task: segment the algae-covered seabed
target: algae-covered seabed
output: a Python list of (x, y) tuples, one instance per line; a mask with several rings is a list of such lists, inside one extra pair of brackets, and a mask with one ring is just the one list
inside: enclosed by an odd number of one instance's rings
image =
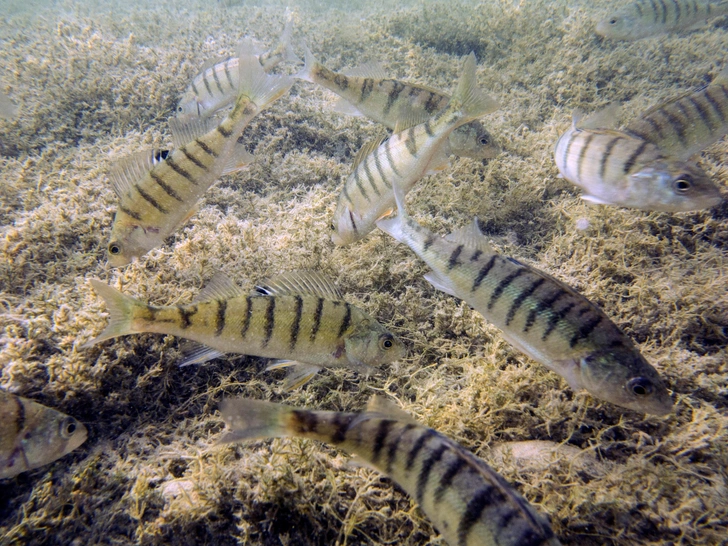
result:
[[(350, 463), (347, 454), (311, 441), (281, 440), (215, 447), (223, 425), (215, 408), (224, 395), (244, 395), (322, 409), (359, 410), (373, 393), (387, 393), (421, 421), (449, 435), (488, 461), (488, 446), (497, 441), (547, 439), (588, 449), (605, 462), (602, 472), (577, 471), (566, 459), (540, 470), (522, 470), (507, 459), (496, 468), (550, 518), (564, 544), (720, 544), (728, 534), (728, 370), (725, 345), (728, 334), (728, 207), (673, 215), (587, 206), (571, 185), (557, 178), (551, 148), (577, 107), (591, 111), (613, 101), (623, 102), (625, 121), (659, 101), (705, 83), (728, 62), (728, 18), (697, 32), (631, 43), (605, 43), (593, 35), (593, 19), (612, 2), (491, 1), (479, 4), (439, 2), (401, 4), (349, 2), (337, 7), (317, 2), (289, 3), (295, 19), (294, 46), (300, 55), (304, 39), (321, 61), (336, 70), (379, 59), (392, 75), (452, 91), (465, 54), (476, 51), (479, 81), (503, 106), (485, 120), (504, 152), (489, 162), (455, 158), (449, 168), (421, 183), (407, 200), (412, 216), (442, 235), (480, 216), (497, 249), (557, 276), (600, 305), (638, 344), (674, 390), (677, 411), (667, 418), (646, 417), (571, 391), (560, 377), (519, 354), (469, 306), (432, 288), (422, 277), (427, 270), (409, 249), (377, 231), (352, 247), (333, 248), (328, 227), (339, 189), (360, 146), (384, 130), (361, 118), (342, 117), (331, 110), (333, 94), (303, 82), (251, 124), (244, 138), (258, 159), (246, 171), (225, 178), (207, 194), (199, 213), (162, 246), (122, 271), (107, 268), (104, 251), (117, 201), (106, 176), (115, 159), (137, 150), (169, 146), (168, 120), (182, 91), (205, 62), (234, 52), (237, 41), (247, 33), (267, 45), (276, 42), (285, 21), (285, 4), (156, 1), (123, 8), (66, 1), (46, 4), (15, 0), (5, 3), (0, 34), (0, 86), (21, 109), (17, 121), (0, 121), (1, 305), (0, 386), (76, 416), (90, 427), (90, 437), (82, 448), (50, 466), (0, 483), (0, 544), (444, 544), (414, 503), (380, 474)], [(262, 373), (266, 360), (241, 356), (180, 370), (177, 338), (139, 334), (80, 350), (106, 323), (105, 307), (85, 281), (97, 277), (156, 305), (189, 302), (212, 275), (221, 270), (244, 286), (276, 273), (304, 268), (321, 270), (336, 280), (350, 301), (365, 308), (406, 340), (410, 356), (367, 380), (347, 370), (326, 371), (296, 393), (280, 393), (281, 372)], [(728, 141), (705, 150), (699, 162), (726, 192)]]

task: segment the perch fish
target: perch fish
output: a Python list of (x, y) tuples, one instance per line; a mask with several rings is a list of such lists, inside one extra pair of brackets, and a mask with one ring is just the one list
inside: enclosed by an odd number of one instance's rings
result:
[(405, 412), (375, 396), (364, 413), (304, 410), (270, 402), (247, 399), (229, 399), (221, 402), (221, 414), (229, 429), (220, 442), (229, 442), (287, 436), (313, 439), (332, 444), (359, 457), (377, 470), (389, 476), (415, 499), (448, 543), (453, 546), (557, 546), (561, 543), (555, 536), (547, 519), (539, 513), (488, 465), (455, 442), (434, 430), (418, 423)]
[(398, 216), (380, 220), (376, 225), (397, 240), (409, 246), (433, 270), (424, 277), (436, 288), (465, 301), (502, 331), (503, 337), (515, 347), (566, 379), (573, 390), (585, 389), (595, 397), (623, 407), (650, 414), (665, 415), (672, 411), (672, 400), (657, 372), (642, 356), (629, 338), (595, 305), (575, 290), (541, 271), (494, 252), (479, 229), (476, 218), (473, 225), (443, 238), (437, 236), (405, 214), (402, 191), (397, 188)]
[(110, 315), (108, 327), (97, 337), (83, 346), (88, 347), (104, 340), (129, 334), (146, 332), (170, 334), (188, 339), (200, 344), (187, 351), (189, 355), (182, 365), (200, 363), (227, 353), (237, 353), (283, 360), (272, 365), (268, 369), (290, 367), (284, 387), (289, 389), (305, 384), (323, 367), (347, 367), (368, 375), (377, 366), (397, 360), (406, 354), (404, 345), (396, 336), (359, 308), (346, 302), (336, 286), (322, 275), (311, 272), (294, 272), (257, 284), (255, 292), (247, 293), (223, 276), (217, 274), (192, 304), (167, 307), (154, 307), (136, 300), (97, 280), (90, 279), (91, 286), (106, 302)]
[(728, 13), (728, 1), (684, 0), (638, 0), (624, 8), (616, 11), (596, 24), (596, 33), (602, 37), (618, 40), (635, 40), (674, 31), (697, 29), (706, 25), (708, 20)]
[(621, 131), (600, 128), (603, 111), (583, 121), (579, 120), (580, 114), (576, 111), (571, 128), (560, 137), (555, 146), (555, 163), (561, 175), (567, 180), (585, 190), (582, 199), (598, 204), (614, 205), (653, 211), (674, 212), (700, 210), (712, 207), (720, 202), (721, 198), (718, 190), (704, 171), (694, 163), (681, 160), (665, 154), (656, 146), (650, 142)]
[(0, 390), (0, 479), (13, 477), (23, 472), (47, 465), (76, 449), (84, 443), (87, 437), (87, 430), (85, 426), (72, 417), (28, 399)]
[(475, 76), (476, 57), (471, 53), (465, 61), (462, 74), (455, 93), (445, 109), (435, 113), (433, 117), (420, 124), (392, 135), (382, 142), (375, 141), (363, 147), (355, 160), (352, 172), (344, 184), (332, 222), (332, 239), (336, 245), (350, 244), (363, 238), (375, 228), (375, 222), (381, 217), (391, 211), (394, 205), (393, 184), (398, 183), (406, 193), (423, 177), (429, 173), (443, 168), (447, 163), (447, 152), (444, 142), (455, 128), (495, 110), (498, 106), (496, 102), (482, 93), (477, 87)]
[(114, 267), (123, 266), (161, 244), (182, 223), (192, 215), (199, 200), (205, 192), (219, 177), (249, 160), (249, 154), (237, 143), (238, 139), (252, 118), (286, 92), (291, 84), (290, 78), (265, 74), (255, 56), (240, 56), (240, 94), (232, 111), (221, 123), (208, 131), (204, 124), (194, 122), (180, 131), (188, 136), (188, 143), (168, 153), (162, 161), (156, 161), (146, 153), (121, 160), (109, 174), (120, 201), (107, 250), (109, 263)]
[(631, 135), (653, 143), (663, 152), (684, 161), (719, 140), (728, 133), (728, 68), (725, 68), (714, 80), (711, 84), (691, 93), (685, 94), (653, 108), (626, 126), (624, 131)]
[[(328, 69), (315, 59), (309, 49), (306, 47), (305, 68), (294, 77), (318, 84), (332, 91), (341, 97), (342, 101), (337, 105), (337, 110), (342, 113), (365, 116), (393, 130), (425, 122), (436, 113), (446, 108), (450, 100), (449, 96), (437, 90), (424, 86), (387, 78), (379, 66), (371, 65), (361, 67), (349, 74), (337, 73)], [(480, 121), (474, 120), (458, 127), (450, 133), (445, 150), (446, 155), (452, 154), (477, 159), (487, 159), (495, 157), (500, 151), (499, 147)]]

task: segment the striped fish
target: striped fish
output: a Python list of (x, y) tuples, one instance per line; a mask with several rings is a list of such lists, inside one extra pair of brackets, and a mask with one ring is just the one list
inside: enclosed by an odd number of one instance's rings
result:
[(478, 90), (475, 78), (475, 57), (472, 53), (465, 61), (463, 71), (455, 94), (445, 109), (435, 113), (433, 117), (418, 125), (392, 135), (381, 143), (374, 142), (362, 148), (355, 160), (353, 170), (344, 185), (332, 223), (332, 239), (338, 245), (349, 244), (361, 239), (374, 229), (376, 220), (391, 211), (394, 205), (393, 184), (397, 183), (406, 191), (410, 190), (418, 180), (430, 172), (443, 168), (447, 163), (447, 151), (443, 145), (454, 129), (496, 109), (498, 104)]
[(620, 406), (649, 414), (664, 415), (672, 411), (672, 401), (656, 370), (645, 360), (632, 342), (599, 308), (573, 289), (539, 270), (493, 252), (480, 231), (476, 219), (472, 226), (443, 238), (438, 237), (405, 214), (402, 195), (398, 188), (398, 213), (396, 217), (380, 220), (376, 225), (400, 242), (408, 245), (432, 270), (425, 278), (436, 288), (463, 300), (501, 330), (504, 338), (516, 348), (565, 378), (573, 390), (586, 389), (594, 396)]
[(243, 156), (249, 156), (237, 142), (243, 131), (253, 117), (284, 94), (292, 84), (288, 77), (266, 75), (255, 56), (242, 56), (241, 61), (241, 81), (240, 94), (230, 115), (211, 130), (195, 137), (204, 129), (195, 130), (198, 124), (191, 124), (188, 143), (170, 152), (160, 162), (146, 155), (121, 161), (109, 174), (120, 201), (107, 250), (110, 265), (117, 267), (125, 265), (160, 244), (194, 213), (194, 209), (202, 195), (220, 176), (246, 160)]
[(705, 26), (708, 20), (728, 13), (728, 1), (690, 0), (638, 0), (622, 9), (615, 12), (597, 23), (596, 33), (602, 37), (618, 40), (635, 40), (668, 32), (695, 29)]
[(168, 334), (182, 337), (202, 345), (187, 351), (189, 356), (182, 364), (200, 363), (227, 353), (237, 353), (283, 360), (267, 368), (290, 367), (285, 387), (292, 388), (307, 383), (322, 367), (348, 367), (367, 375), (377, 366), (397, 360), (405, 354), (404, 346), (398, 338), (362, 310), (344, 301), (338, 289), (327, 279), (317, 273), (299, 272), (285, 275), (262, 283), (251, 293), (246, 293), (224, 277), (217, 275), (192, 304), (167, 307), (153, 307), (125, 295), (97, 280), (90, 280), (92, 287), (106, 302), (110, 315), (109, 326), (97, 337), (83, 346), (88, 347), (104, 340), (130, 334), (147, 332)]
[[(221, 109), (233, 103), (238, 95), (239, 71), (239, 59), (237, 55), (222, 60), (204, 68), (193, 80), (182, 96), (176, 110), (178, 119), (185, 122), (198, 118), (208, 118)], [(257, 57), (265, 72), (270, 72), (282, 62), (301, 62), (293, 52), (290, 41), (292, 34), (292, 18), (288, 18), (279, 42), (275, 47), (266, 52), (260, 53)], [(251, 44), (246, 43), (245, 47), (250, 50), (254, 49)]]
[(85, 426), (72, 417), (28, 399), (0, 390), (0, 479), (13, 477), (23, 472), (49, 464), (74, 450), (84, 443), (87, 437), (87, 430)]
[[(446, 108), (450, 100), (449, 96), (437, 90), (424, 86), (387, 78), (379, 67), (362, 68), (358, 70), (362, 75), (347, 75), (329, 70), (316, 60), (307, 47), (305, 68), (294, 77), (318, 84), (332, 91), (341, 97), (346, 103), (337, 105), (337, 110), (343, 113), (363, 115), (396, 131), (402, 127), (408, 127), (422, 123)], [(493, 138), (480, 121), (474, 120), (455, 129), (449, 136), (446, 155), (450, 154), (478, 159), (494, 158), (501, 150)]]
[(555, 161), (560, 174), (566, 179), (584, 190), (583, 199), (598, 204), (614, 205), (654, 211), (674, 212), (706, 209), (718, 204), (721, 199), (719, 191), (702, 169), (693, 163), (680, 160), (667, 155), (652, 143), (623, 132), (609, 129), (588, 128), (594, 123), (589, 120), (581, 123), (576, 112), (571, 129), (561, 136), (555, 145)]
[(728, 133), (728, 68), (725, 68), (714, 80), (711, 84), (691, 93), (683, 95), (651, 109), (628, 125), (624, 130), (629, 134), (655, 144), (664, 153), (685, 160), (719, 140)]
[(452, 440), (432, 429), (419, 424), (392, 404), (375, 397), (363, 413), (305, 410), (264, 401), (245, 399), (228, 399), (221, 403), (221, 414), (229, 429), (220, 442), (226, 442), (288, 436), (312, 439), (332, 444), (359, 457), (378, 470), (386, 474), (415, 499), (450, 546), (557, 546), (561, 543), (555, 536), (547, 519), (539, 513), (488, 465)]

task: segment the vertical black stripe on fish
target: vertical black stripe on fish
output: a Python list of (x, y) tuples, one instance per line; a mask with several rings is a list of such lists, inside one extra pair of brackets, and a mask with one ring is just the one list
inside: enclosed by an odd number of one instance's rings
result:
[(170, 212), (166, 209), (149, 194), (142, 189), (137, 183), (133, 186), (142, 198), (146, 201), (153, 207), (160, 212), (164, 214), (168, 214)]
[(494, 265), (497, 259), (497, 255), (493, 255), (487, 263), (479, 270), (478, 274), (475, 279), (472, 287), (470, 292), (473, 292), (478, 289), (482, 282), (487, 276), (490, 272)]
[(356, 233), (358, 233), (358, 229), (354, 218), (353, 212), (349, 209), (347, 209), (350, 223), (352, 230)]
[(221, 124), (217, 126), (216, 131), (226, 139), (230, 137), (232, 135), (232, 131), (229, 130), (223, 126), (222, 122)]
[(268, 297), (268, 304), (266, 309), (264, 329), (264, 337), (262, 343), (262, 347), (266, 347), (271, 339), (275, 325), (275, 318), (276, 298), (271, 296), (272, 297)]
[(524, 267), (523, 267), (510, 274), (503, 279), (501, 281), (496, 287), (491, 295), (490, 299), (487, 305), (487, 309), (490, 311), (497, 301), (502, 295), (506, 289), (510, 286), (515, 279), (529, 271)]
[(381, 419), (378, 425), (374, 441), (372, 452), (372, 462), (376, 464), (393, 425), (394, 421), (390, 419)]
[(414, 157), (417, 155), (417, 144), (416, 140), (415, 127), (410, 127), (407, 132), (407, 136), (405, 140), (405, 145), (410, 154)]
[(527, 333), (535, 322), (537, 316), (547, 310), (552, 310), (554, 304), (563, 296), (570, 293), (566, 290), (560, 287), (547, 298), (539, 302), (537, 306), (530, 310), (523, 328), (523, 333)]
[(628, 174), (631, 170), (639, 157), (645, 150), (648, 146), (648, 141), (643, 141), (633, 152), (624, 164), (622, 169), (624, 174)]
[[(655, 132), (660, 139), (664, 138), (663, 127), (653, 116), (648, 116), (645, 120)], [(647, 138), (648, 142), (653, 140), (651, 138)]]
[(227, 300), (217, 300), (217, 304), (216, 323), (215, 337), (219, 337), (222, 333), (224, 329), (225, 325), (226, 318)]
[[(721, 102), (711, 95), (712, 92), (715, 87), (723, 87), (721, 86), (716, 86), (712, 85), (706, 88), (703, 95), (710, 104), (720, 119), (722, 124), (726, 122), (726, 115), (722, 108)], [(727, 91), (723, 90), (723, 94), (725, 95)]]
[(26, 414), (25, 407), (22, 400), (17, 396), (11, 395), (11, 396), (15, 403), (16, 407), (16, 414), (15, 418), (16, 424), (16, 433), (19, 434), (24, 430), (26, 423)]
[(390, 136), (385, 142), (385, 147), (386, 157), (388, 161), (390, 169), (394, 172), (395, 175), (401, 178), (401, 174), (397, 169), (392, 155), (391, 148), (391, 142), (392, 138)]
[(664, 26), (666, 24), (667, 20), (668, 9), (666, 5), (663, 0), (656, 0), (658, 1), (660, 5), (662, 10), (661, 17), (661, 22)]
[(159, 185), (166, 194), (179, 202), (183, 202), (183, 200), (172, 187), (165, 183), (162, 178), (152, 171), (150, 171), (149, 174), (153, 181)]
[(573, 335), (569, 342), (570, 347), (573, 348), (580, 340), (587, 339), (602, 321), (604, 317), (603, 317), (600, 312), (583, 324), (582, 324), (578, 331)]
[(191, 152), (186, 149), (186, 146), (179, 147), (179, 150), (189, 161), (202, 170), (206, 171), (208, 170), (207, 166), (194, 156)]
[[(366, 159), (362, 162), (364, 169), (365, 173), (369, 182), (377, 196), (381, 196), (381, 192), (379, 190), (377, 186), (376, 180), (372, 174), (369, 164), (368, 158), (364, 158)], [(374, 152), (376, 158), (376, 152)]]
[(218, 76), (217, 71), (213, 67), (212, 72), (213, 78), (216, 85), (221, 94), (224, 94), (224, 91)]
[(432, 233), (428, 233), (428, 235), (425, 240), (423, 244), (423, 251), (428, 251), (429, 249), (436, 240), (436, 236)]
[(392, 84), (392, 88), (389, 92), (387, 98), (387, 102), (384, 108), (384, 114), (388, 114), (401, 92), (405, 89), (405, 85), (399, 82), (392, 80), (390, 80)]
[(321, 322), (323, 309), (325, 300), (319, 296), (317, 303), (316, 308), (314, 312), (313, 323), (312, 329), (309, 337), (311, 344), (315, 341)]
[(345, 303), (346, 310), (338, 331), (337, 338), (341, 338), (351, 325), (351, 307), (349, 303)]
[(545, 278), (540, 277), (527, 288), (521, 292), (511, 305), (507, 313), (505, 325), (508, 326), (513, 320), (517, 312), (524, 302), (528, 298), (543, 284), (545, 283)]
[(453, 268), (463, 264), (458, 259), (465, 245), (459, 244), (455, 249), (449, 257), (447, 267), (448, 271), (452, 270)]
[(643, 18), (642, 1), (636, 1), (634, 5), (637, 10), (639, 18)]
[(229, 66), (230, 61), (226, 60), (223, 64), (223, 67), (226, 78), (231, 89), (233, 89), (236, 87), (233, 81), (230, 73)]
[(353, 175), (355, 183), (361, 194), (367, 202), (371, 201), (361, 180), (360, 171), (363, 165), (359, 164), (354, 170)]
[(440, 103), (442, 99), (442, 96), (429, 91), (429, 95), (425, 104), (425, 109), (428, 114), (431, 114), (440, 109)]
[(426, 120), (424, 124), (424, 128), (426, 133), (429, 137), (433, 137), (434, 133), (430, 123), (430, 119)]
[(119, 206), (119, 210), (123, 213), (138, 221), (142, 221), (142, 215), (137, 212), (127, 208), (123, 206)]
[(193, 141), (207, 154), (215, 158), (219, 157), (218, 156), (218, 153), (212, 149), (203, 141), (198, 138)]
[(577, 138), (577, 135), (580, 135), (582, 133), (579, 131), (575, 131), (571, 134), (569, 134), (568, 140), (564, 148), (564, 152), (562, 156), (562, 163), (564, 166), (565, 170), (570, 170), (569, 167), (568, 158), (570, 151), (572, 145)]
[(471, 529), (478, 521), (487, 507), (492, 504), (495, 499), (493, 498), (496, 491), (495, 487), (488, 485), (483, 485), (472, 497), (468, 502), (460, 520), (457, 531), (458, 539), (458, 546), (465, 546), (467, 543), (467, 539)]
[(653, 23), (657, 24), (658, 20), (658, 9), (655, 0), (649, 0), (650, 4), (652, 8), (653, 18)]
[(319, 417), (315, 412), (307, 410), (292, 410), (291, 414), (294, 420), (291, 427), (296, 433), (304, 434), (318, 433), (319, 423)]
[(370, 78), (365, 78), (363, 82), (360, 97), (360, 102), (364, 102), (368, 98), (371, 93), (373, 89), (374, 81)]
[(460, 471), (467, 467), (466, 459), (456, 452), (458, 451), (453, 451), (455, 458), (449, 463), (446, 471), (442, 475), (436, 489), (433, 494), (433, 498), (434, 504), (438, 504), (442, 499), (447, 490), (450, 488), (454, 479)]
[(600, 161), (599, 172), (599, 176), (602, 181), (605, 177), (607, 167), (609, 159), (610, 158), (614, 148), (619, 142), (624, 137), (618, 136), (614, 136), (608, 143), (603, 154), (602, 155)]
[(417, 439), (412, 446), (407, 454), (405, 465), (405, 470), (407, 471), (411, 470), (419, 453), (424, 447), (428, 440), (436, 436), (436, 432), (431, 429), (424, 429), (424, 431)]
[(564, 307), (558, 311), (553, 312), (549, 318), (546, 329), (542, 335), (541, 341), (545, 341), (557, 327), (559, 322), (564, 319), (569, 312), (576, 306), (576, 303), (570, 302)]
[(169, 156), (165, 159), (165, 163), (175, 172), (187, 180), (193, 185), (197, 185), (197, 182), (191, 174), (181, 167), (174, 161), (173, 156)]
[(348, 184), (345, 183), (344, 187), (343, 188), (343, 195), (347, 202), (348, 201), (353, 207), (354, 205), (354, 204), (353, 200), (352, 200), (348, 190)]
[(483, 251), (479, 249), (472, 254), (469, 260), (470, 262), (474, 262), (478, 260), (483, 253)]
[[(200, 97), (200, 93), (194, 81), (193, 81), (191, 85), (193, 92), (196, 98), (199, 97)], [(199, 102), (198, 104), (198, 109), (199, 107)]]
[(577, 180), (581, 182), (582, 178), (582, 174), (583, 166), (588, 150), (595, 136), (594, 133), (589, 133), (585, 140), (584, 144), (580, 150), (577, 163)]
[(416, 487), (416, 493), (415, 497), (418, 503), (422, 506), (424, 499), (424, 494), (433, 468), (436, 463), (439, 462), (443, 455), (449, 448), (445, 443), (441, 443), (438, 447), (431, 451), (427, 457), (423, 461), (418, 476)]
[(680, 142), (682, 146), (687, 146), (687, 142), (685, 132), (686, 128), (683, 122), (679, 118), (673, 115), (668, 109), (664, 108), (658, 111), (658, 112), (662, 114), (676, 133)]
[(345, 91), (347, 90), (350, 84), (348, 77), (342, 74), (336, 74), (333, 79), (334, 83), (340, 90)]
[(386, 471), (388, 474), (392, 474), (392, 469), (399, 445), (404, 435), (408, 433), (411, 430), (417, 427), (416, 424), (408, 423), (403, 426), (399, 433), (389, 445), (387, 451)]
[(682, 11), (678, 1), (676, 0), (672, 0), (672, 2), (675, 8), (675, 21), (673, 22), (678, 23), (680, 20)]
[(243, 323), (241, 327), (240, 334), (241, 338), (244, 339), (246, 335), (250, 325), (252, 316), (252, 297), (248, 295), (245, 299), (246, 305), (246, 311), (243, 318)]
[(334, 431), (331, 435), (331, 442), (335, 444), (339, 444), (346, 440), (348, 430), (353, 418), (352, 414), (343, 414), (337, 411), (333, 416), (331, 423), (334, 427)]
[(384, 173), (383, 168), (381, 162), (380, 155), (377, 150), (374, 155), (374, 162), (381, 181), (385, 184), (386, 187), (391, 189), (392, 187)]
[(198, 312), (197, 306), (193, 306), (188, 309), (181, 306), (177, 306), (177, 309), (179, 317), (179, 327), (184, 330), (188, 328), (191, 324), (191, 318)]
[(295, 306), (295, 314), (294, 319), (291, 325), (289, 346), (291, 351), (293, 351), (297, 343), (300, 327), (300, 323), (302, 318), (303, 304), (303, 298), (299, 295), (294, 296)]
[(207, 71), (206, 71), (204, 72), (203, 73), (203, 82), (207, 91), (210, 96), (213, 96), (212, 90), (207, 78)]
[(712, 119), (704, 105), (699, 102), (699, 97), (691, 96), (686, 100), (688, 100), (700, 117), (704, 124), (711, 132), (715, 130), (712, 123)]

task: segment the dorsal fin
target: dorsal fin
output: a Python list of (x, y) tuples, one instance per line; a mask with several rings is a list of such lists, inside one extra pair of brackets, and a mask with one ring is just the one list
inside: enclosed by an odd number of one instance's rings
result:
[(585, 117), (580, 109), (575, 110), (573, 116), (574, 127), (581, 129), (614, 129), (618, 128), (621, 109), (620, 103), (611, 103), (603, 108)]
[(134, 184), (144, 178), (147, 174), (156, 164), (165, 159), (169, 152), (168, 150), (158, 150), (156, 149), (133, 153), (116, 161), (109, 171), (108, 176), (112, 184), (113, 189), (120, 198), (129, 192)]
[(478, 217), (475, 217), (472, 223), (452, 232), (445, 236), (445, 239), (456, 244), (462, 244), (471, 249), (489, 253), (494, 253), (494, 251), (483, 234), (479, 227)]
[(376, 150), (388, 137), (386, 134), (385, 136), (372, 140), (364, 144), (361, 149), (357, 153), (353, 161), (352, 172), (353, 172), (365, 158)]
[(197, 138), (215, 129), (220, 124), (221, 120), (218, 116), (212, 116), (206, 119), (194, 118), (188, 121), (183, 121), (177, 118), (170, 118), (169, 125), (172, 137), (174, 148), (179, 148), (191, 142)]
[(344, 71), (341, 73), (349, 77), (366, 78), (377, 80), (387, 79), (388, 77), (382, 64), (377, 61), (370, 61), (372, 62), (365, 63), (351, 69)]
[(245, 291), (239, 287), (228, 277), (222, 271), (214, 274), (210, 280), (203, 288), (192, 303), (217, 299), (222, 300), (245, 295)]
[(410, 111), (404, 116), (396, 120), (393, 132), (395, 134), (405, 131), (413, 127), (424, 123), (430, 117), (424, 112), (420, 112)]
[(414, 417), (403, 410), (391, 400), (381, 395), (373, 395), (367, 403), (366, 411), (368, 412), (377, 413), (394, 418), (401, 421), (418, 424), (418, 425), (423, 426), (420, 422), (419, 424)]
[(342, 301), (343, 297), (341, 293), (334, 283), (329, 278), (322, 274), (314, 271), (295, 271), (279, 275), (256, 284), (255, 289), (258, 295), (306, 295), (319, 296), (329, 300)]

